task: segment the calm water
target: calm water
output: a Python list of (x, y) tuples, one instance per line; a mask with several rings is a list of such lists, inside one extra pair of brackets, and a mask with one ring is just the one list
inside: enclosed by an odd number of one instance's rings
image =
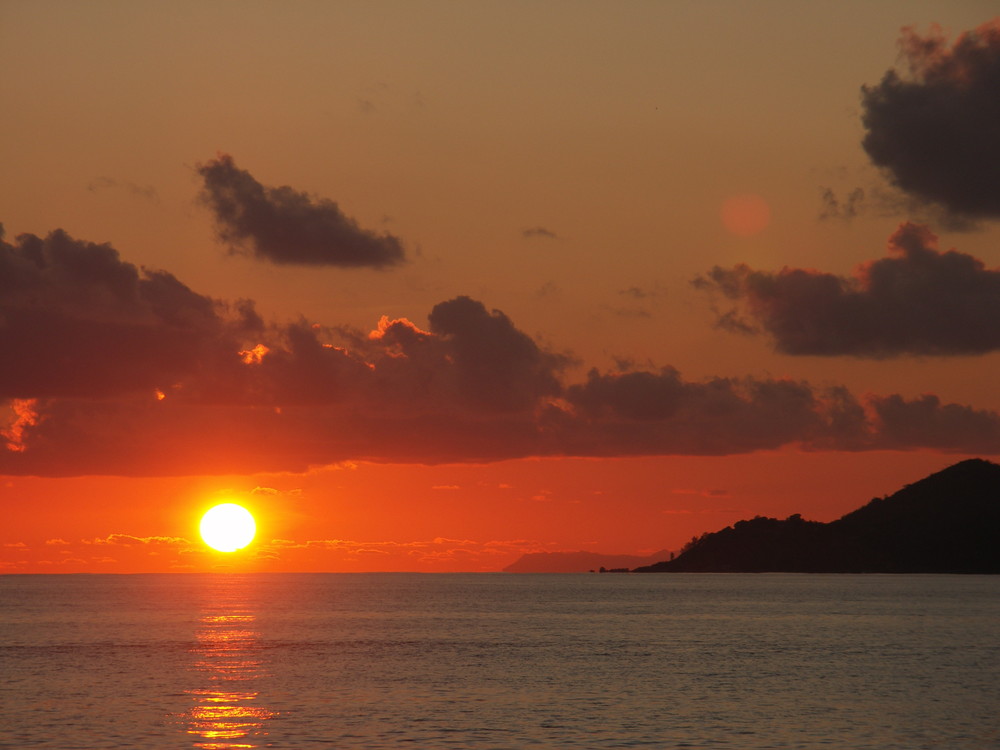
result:
[(815, 748), (1000, 748), (1000, 577), (747, 575), (411, 575), (407, 574), (183, 575), (148, 576), (0, 576), (0, 747), (103, 748)]

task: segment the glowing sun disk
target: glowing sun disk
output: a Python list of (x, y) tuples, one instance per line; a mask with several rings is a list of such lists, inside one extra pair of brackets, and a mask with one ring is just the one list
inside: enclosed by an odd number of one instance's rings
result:
[(247, 546), (254, 538), (256, 531), (256, 525), (253, 517), (247, 509), (234, 503), (225, 503), (213, 507), (205, 513), (200, 522), (200, 533), (206, 544), (216, 550), (223, 552), (232, 552)]

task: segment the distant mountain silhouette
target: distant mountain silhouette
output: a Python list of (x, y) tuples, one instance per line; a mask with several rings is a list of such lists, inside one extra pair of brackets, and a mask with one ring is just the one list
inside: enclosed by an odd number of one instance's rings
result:
[(503, 572), (524, 573), (567, 573), (595, 571), (602, 569), (632, 568), (656, 562), (669, 556), (669, 551), (663, 550), (647, 557), (627, 555), (610, 555), (583, 551), (575, 552), (542, 552), (525, 554), (513, 563), (503, 568)]
[(973, 458), (954, 465), (902, 489), (888, 497), (877, 499), (831, 523), (807, 521), (796, 515), (783, 520), (761, 517), (740, 521), (728, 528), (693, 539), (675, 559), (637, 568), (636, 572), (869, 572), (902, 573), (1000, 573), (1000, 465)]

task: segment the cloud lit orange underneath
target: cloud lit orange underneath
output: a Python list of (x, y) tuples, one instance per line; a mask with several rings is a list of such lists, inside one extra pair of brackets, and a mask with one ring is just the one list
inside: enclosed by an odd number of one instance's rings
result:
[(213, 507), (205, 513), (200, 522), (200, 533), (206, 544), (216, 550), (223, 552), (232, 552), (247, 546), (255, 538), (256, 526), (253, 516), (245, 507), (232, 503), (225, 503)]

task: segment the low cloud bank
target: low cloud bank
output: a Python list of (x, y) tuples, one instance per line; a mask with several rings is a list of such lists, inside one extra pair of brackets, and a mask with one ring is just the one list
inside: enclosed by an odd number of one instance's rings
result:
[[(250, 301), (225, 302), (196, 293), (167, 272), (141, 270), (121, 259), (112, 246), (77, 240), (58, 230), (43, 238), (22, 234), (12, 243), (0, 240), (0, 343), (6, 355), (0, 378), (0, 473), (43, 475), (173, 475), (297, 471), (348, 460), (392, 462), (481, 462), (532, 456), (722, 455), (797, 445), (814, 450), (918, 449), (987, 453), (1000, 452), (1000, 414), (942, 401), (932, 394), (909, 400), (898, 394), (857, 396), (842, 388), (825, 388), (783, 378), (711, 378), (690, 382), (675, 369), (590, 372), (582, 383), (567, 381), (572, 358), (539, 345), (502, 312), (463, 295), (434, 305), (425, 327), (407, 319), (381, 319), (371, 331), (300, 321), (265, 325)], [(899, 263), (937, 263), (987, 290), (995, 278), (966, 256), (935, 253), (925, 230), (909, 226), (893, 237)], [(712, 283), (746, 295), (748, 272), (718, 273)], [(815, 287), (843, 290), (841, 281), (823, 276)], [(871, 280), (892, 272), (875, 263), (867, 271)], [(762, 289), (784, 289), (782, 280), (763, 279)], [(935, 265), (934, 278), (952, 278)]]

